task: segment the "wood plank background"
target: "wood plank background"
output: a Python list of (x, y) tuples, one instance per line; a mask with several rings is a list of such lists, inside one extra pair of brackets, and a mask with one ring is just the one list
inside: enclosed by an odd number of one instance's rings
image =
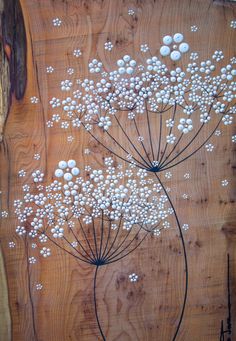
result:
[[(230, 26), (230, 21), (236, 19), (236, 6), (227, 1), (198, 0), (155, 0), (134, 1), (108, 0), (66, 1), (21, 0), (27, 39), (27, 87), (22, 99), (17, 101), (13, 95), (1, 145), (1, 209), (9, 211), (9, 218), (1, 220), (0, 240), (3, 257), (0, 267), (0, 341), (85, 341), (100, 340), (95, 318), (92, 297), (92, 281), (94, 270), (91, 266), (85, 266), (52, 247), (52, 256), (47, 259), (38, 258), (36, 265), (29, 265), (26, 259), (39, 251), (31, 248), (31, 243), (16, 236), (13, 200), (20, 195), (22, 184), (30, 182), (30, 173), (36, 168), (41, 168), (49, 179), (59, 159), (75, 158), (83, 165), (90, 162), (101, 162), (99, 155), (105, 151), (81, 131), (73, 132), (74, 140), (69, 144), (67, 138), (72, 132), (63, 133), (59, 128), (47, 129), (44, 124), (51, 117), (50, 98), (60, 96), (60, 82), (68, 77), (67, 68), (72, 67), (76, 70), (71, 78), (82, 78), (88, 74), (87, 64), (90, 59), (98, 57), (107, 65), (111, 65), (124, 54), (136, 55), (141, 43), (146, 43), (154, 50), (159, 48), (163, 36), (170, 33), (183, 32), (193, 51), (199, 51), (203, 59), (218, 49), (224, 50), (226, 58), (235, 55), (236, 38), (235, 31)], [(213, 136), (211, 142), (215, 145), (214, 153), (207, 153), (204, 148), (190, 160), (172, 170), (173, 176), (168, 181), (162, 176), (169, 187), (182, 224), (187, 223), (191, 226), (184, 234), (189, 264), (189, 293), (183, 322), (177, 340), (208, 341), (219, 341), (220, 323), (227, 318), (227, 253), (230, 253), (231, 283), (232, 294), (236, 289), (236, 238), (235, 181), (234, 177), (235, 161), (231, 137), (235, 132), (235, 126), (221, 127), (221, 137)], [(182, 250), (177, 228), (173, 227), (159, 237), (147, 239), (138, 250), (122, 261), (103, 267), (98, 274), (98, 302), (102, 325), (109, 341), (136, 341), (143, 340), (168, 341), (172, 339), (178, 320), (183, 299), (184, 281), (184, 267)], [(112, 41), (115, 47), (108, 54), (104, 49), (104, 43), (108, 40)], [(232, 310), (233, 326), (236, 322), (236, 299), (233, 295)], [(134, 272), (139, 276), (138, 282), (131, 283), (127, 277)], [(52, 19), (57, 17), (63, 21), (59, 28), (52, 25)], [(73, 56), (73, 50), (79, 48), (83, 54), (78, 59)], [(27, 170), (27, 176), (22, 179), (17, 176), (20, 169)], [(195, 34), (190, 31), (191, 25), (198, 25), (199, 31)], [(33, 95), (39, 98), (39, 104), (32, 104), (30, 99)], [(51, 65), (56, 70), (51, 74), (46, 73), (46, 67)], [(220, 182), (226, 178), (230, 186), (222, 187)], [(91, 155), (85, 155), (83, 150), (88, 147), (92, 150)], [(135, 16), (128, 16), (128, 9), (135, 9)], [(191, 195), (187, 201), (182, 198), (183, 192)], [(32, 157), (38, 152), (42, 157), (37, 161)], [(16, 248), (9, 248), (10, 241), (16, 242)], [(189, 180), (184, 179), (185, 172), (192, 174)], [(36, 290), (36, 283), (42, 283), (42, 290)], [(231, 338), (236, 339), (236, 327)]]

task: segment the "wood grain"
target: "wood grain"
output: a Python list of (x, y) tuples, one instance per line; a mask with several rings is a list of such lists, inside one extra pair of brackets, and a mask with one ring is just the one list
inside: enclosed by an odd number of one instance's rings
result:
[[(31, 242), (20, 238), (15, 233), (16, 222), (14, 217), (13, 200), (21, 195), (21, 185), (30, 182), (30, 174), (36, 167), (45, 172), (48, 181), (59, 159), (76, 158), (82, 164), (100, 164), (105, 151), (83, 131), (63, 132), (58, 128), (47, 129), (44, 124), (52, 115), (49, 101), (53, 96), (60, 97), (60, 82), (68, 78), (67, 67), (73, 67), (75, 71), (71, 78), (76, 79), (88, 76), (87, 63), (93, 58), (103, 59), (105, 66), (114, 65), (116, 60), (124, 54), (136, 55), (141, 43), (147, 43), (154, 52), (158, 49), (165, 34), (183, 32), (193, 51), (199, 51), (203, 59), (217, 49), (223, 49), (226, 59), (235, 54), (236, 39), (235, 30), (230, 29), (230, 21), (236, 18), (236, 8), (232, 3), (203, 0), (159, 0), (131, 1), (87, 0), (55, 1), (21, 0), (27, 43), (27, 85), (21, 101), (13, 98), (1, 145), (1, 209), (9, 211), (9, 218), (1, 220), (0, 236), (7, 278), (12, 325), (12, 341), (87, 341), (100, 340), (93, 307), (92, 284), (95, 268), (81, 264), (52, 246), (52, 256), (47, 259), (38, 259), (37, 264), (28, 266), (27, 258), (37, 254), (38, 250), (31, 247)], [(162, 174), (162, 179), (171, 189), (171, 193), (182, 224), (189, 223), (190, 229), (184, 233), (189, 264), (189, 293), (183, 322), (177, 341), (219, 341), (220, 323), (227, 318), (227, 291), (226, 272), (227, 252), (230, 256), (232, 294), (236, 289), (236, 242), (235, 178), (235, 158), (231, 137), (236, 128), (231, 126), (226, 129), (221, 126), (222, 136), (213, 136), (211, 141), (215, 146), (214, 153), (207, 153), (204, 148), (190, 160), (172, 170), (172, 177), (169, 181)], [(173, 221), (172, 228), (164, 232), (160, 238), (149, 238), (133, 254), (119, 262), (102, 267), (98, 274), (98, 291), (99, 313), (103, 327), (109, 341), (171, 341), (179, 318), (184, 288), (184, 269), (183, 254), (178, 231)], [(0, 341), (8, 341), (8, 310), (2, 306), (6, 313), (1, 319)], [(108, 53), (102, 48), (108, 39), (114, 43), (114, 49)], [(136, 284), (128, 281), (128, 275), (134, 272), (140, 276)], [(233, 324), (236, 324), (236, 300), (234, 294), (232, 305)], [(52, 26), (52, 18), (61, 18), (63, 24), (59, 27)], [(190, 25), (197, 25), (200, 31), (196, 36), (190, 31)], [(73, 50), (79, 48), (83, 53), (79, 59), (73, 57)], [(20, 169), (26, 169), (27, 175), (22, 179), (17, 176)], [(228, 179), (230, 185), (224, 189), (221, 185), (222, 179)], [(56, 70), (51, 74), (46, 74), (46, 67), (51, 65)], [(38, 105), (30, 102), (32, 96), (39, 97)], [(135, 9), (135, 17), (127, 15), (130, 8)], [(7, 246), (10, 241), (15, 241), (16, 247), (11, 249)], [(183, 192), (189, 194), (190, 198), (186, 202), (182, 197)], [(41, 157), (39, 161), (33, 159), (34, 153), (40, 153)], [(91, 155), (84, 155), (84, 149), (90, 147)], [(36, 283), (42, 283), (44, 289), (36, 290)], [(66, 142), (69, 135), (75, 136), (72, 143)], [(186, 180), (183, 175), (188, 171), (192, 179)], [(232, 340), (236, 337), (234, 327)]]

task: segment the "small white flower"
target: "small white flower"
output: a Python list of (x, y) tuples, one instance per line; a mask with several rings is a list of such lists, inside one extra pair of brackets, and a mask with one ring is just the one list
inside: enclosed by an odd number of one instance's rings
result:
[(36, 183), (41, 182), (43, 181), (44, 173), (43, 173), (39, 170), (37, 170), (32, 173), (33, 181)]
[(80, 49), (76, 49), (73, 51), (73, 55), (77, 58), (81, 56), (82, 54), (81, 50)]
[(226, 179), (225, 179), (221, 181), (221, 185), (224, 187), (228, 185), (229, 183), (230, 182)]
[(94, 59), (89, 63), (88, 68), (89, 66), (89, 72), (92, 73), (100, 73), (102, 69), (103, 64), (101, 64), (103, 63), (97, 60), (98, 59)]
[(8, 243), (10, 249), (11, 248), (15, 248), (16, 245), (15, 242), (11, 241)]
[(222, 121), (224, 122), (224, 125), (231, 125), (233, 121), (233, 116), (231, 116), (227, 114), (223, 117)]
[(159, 229), (154, 229), (153, 231), (153, 235), (156, 237), (160, 236), (161, 232)]
[(135, 11), (132, 9), (128, 9), (128, 15), (133, 16), (135, 15)]
[(220, 130), (216, 130), (215, 132), (215, 136), (220, 136), (221, 135), (221, 131)]
[(46, 72), (49, 73), (53, 73), (54, 69), (52, 66), (47, 66), (46, 68)]
[(60, 99), (53, 97), (50, 101), (50, 103), (53, 109), (54, 108), (58, 107), (62, 104), (61, 103)]
[(138, 139), (139, 142), (143, 142), (144, 141), (144, 137), (143, 136), (139, 136)]
[(91, 151), (90, 150), (89, 148), (85, 148), (84, 150), (84, 154), (87, 155), (89, 155)]
[(190, 179), (190, 173), (185, 173), (184, 176), (185, 179)]
[(190, 132), (191, 130), (192, 132), (193, 127), (192, 120), (190, 119), (181, 118), (179, 122), (178, 128), (182, 133), (186, 134)]
[(109, 41), (107, 42), (105, 42), (104, 45), (105, 50), (111, 51), (113, 47), (113, 44)]
[(63, 21), (58, 18), (54, 18), (52, 21), (53, 25), (54, 26), (58, 27), (61, 26), (62, 22)]
[(182, 229), (187, 230), (189, 229), (189, 224), (183, 224), (182, 227)]
[(108, 130), (109, 128), (112, 124), (109, 117), (107, 116), (103, 116), (105, 117), (100, 117), (99, 120), (98, 126), (104, 129), (104, 130)]
[(51, 121), (47, 121), (46, 124), (48, 128), (54, 127), (53, 126), (53, 122)]
[(37, 244), (36, 243), (32, 243), (31, 246), (33, 249), (37, 248)]
[(61, 90), (64, 91), (68, 91), (70, 90), (72, 86), (72, 82), (69, 80), (63, 80), (65, 81), (61, 81)]
[(37, 104), (39, 101), (39, 99), (35, 96), (34, 96), (30, 98), (32, 104)]
[(194, 61), (198, 59), (199, 57), (198, 53), (196, 52), (192, 52), (190, 55), (190, 60), (193, 60)]
[(232, 20), (230, 23), (230, 27), (234, 29), (236, 29), (236, 20)]
[(36, 258), (34, 257), (29, 257), (28, 261), (29, 261), (30, 264), (35, 264), (36, 262)]
[(214, 148), (214, 145), (210, 143), (206, 145), (205, 146), (205, 147), (208, 152), (212, 152)]
[(26, 171), (22, 169), (20, 171), (19, 169), (18, 176), (21, 177), (25, 177), (26, 175)]
[(149, 49), (148, 45), (146, 44), (142, 44), (140, 47), (141, 52), (142, 52), (146, 53)]
[(138, 279), (138, 275), (134, 273), (133, 273), (129, 275), (129, 278), (130, 282), (136, 282)]
[(223, 51), (219, 50), (216, 50), (212, 56), (212, 58), (218, 62), (222, 60), (223, 59), (224, 59)]
[(74, 68), (71, 67), (67, 69), (67, 73), (70, 75), (72, 75), (74, 72)]
[(170, 144), (174, 144), (176, 139), (176, 137), (172, 134), (168, 135), (166, 137), (166, 142)]
[(232, 142), (235, 143), (236, 143), (236, 135), (233, 135), (232, 138)]
[(74, 137), (70, 135), (70, 136), (67, 137), (67, 141), (70, 143), (73, 142), (74, 138)]
[(35, 285), (36, 289), (37, 290), (41, 290), (43, 287), (44, 286), (40, 283), (38, 283)]
[(3, 218), (7, 218), (8, 216), (8, 212), (6, 211), (2, 211), (1, 214), (2, 219)]
[(192, 25), (191, 28), (191, 32), (196, 32), (198, 29), (199, 28), (195, 25)]
[(51, 255), (51, 252), (49, 248), (44, 247), (40, 250), (40, 254), (44, 257), (46, 258), (47, 257)]
[(71, 242), (72, 247), (75, 248), (78, 246), (78, 242), (76, 241), (72, 241), (74, 242)]
[(182, 198), (186, 200), (189, 199), (189, 195), (185, 193), (182, 195)]
[(20, 236), (25, 234), (26, 232), (25, 228), (22, 226), (17, 226), (16, 231), (17, 234), (20, 235)]
[(169, 179), (172, 177), (172, 173), (170, 172), (166, 172), (165, 175), (166, 178)]
[(35, 153), (34, 156), (35, 161), (36, 160), (40, 160), (40, 154), (39, 153)]

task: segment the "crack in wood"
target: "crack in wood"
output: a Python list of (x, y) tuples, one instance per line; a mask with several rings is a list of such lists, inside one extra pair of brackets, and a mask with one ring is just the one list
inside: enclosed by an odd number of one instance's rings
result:
[(0, 0), (0, 27), (1, 31), (0, 48), (0, 143), (1, 141), (5, 123), (11, 103), (11, 97), (13, 92), (17, 100), (21, 100), (23, 97), (25, 92), (27, 80), (26, 55), (26, 35), (23, 16), (21, 6), (19, 0)]

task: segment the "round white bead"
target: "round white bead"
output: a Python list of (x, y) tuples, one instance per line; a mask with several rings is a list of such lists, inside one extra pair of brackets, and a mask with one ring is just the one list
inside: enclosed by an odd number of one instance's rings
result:
[(75, 176), (77, 176), (80, 172), (80, 171), (77, 167), (73, 167), (75, 168), (72, 168), (71, 173)]
[(171, 36), (169, 35), (165, 36), (164, 35), (163, 42), (165, 45), (170, 45), (171, 44), (173, 40)]
[(67, 166), (67, 162), (65, 161), (60, 161), (58, 164), (59, 168), (61, 169), (65, 169)]
[(131, 59), (132, 58), (128, 55), (125, 55), (123, 58), (123, 59), (125, 62), (129, 62)]
[(69, 168), (74, 168), (76, 165), (76, 161), (74, 160), (69, 160), (67, 163)]
[(181, 56), (181, 53), (178, 51), (172, 51), (170, 55), (170, 57), (173, 61), (177, 61), (180, 60)]
[(179, 33), (176, 33), (173, 38), (173, 39), (175, 43), (181, 43), (182, 42), (184, 38), (183, 34)]
[(66, 181), (70, 181), (72, 178), (72, 174), (70, 173), (65, 173), (64, 176), (64, 178)]
[(168, 56), (170, 53), (170, 48), (167, 46), (162, 46), (160, 49), (160, 54), (163, 56)]
[(126, 70), (127, 75), (128, 74), (132, 74), (134, 71), (135, 70), (131, 67), (128, 67)]
[(186, 43), (181, 43), (179, 46), (179, 50), (181, 53), (185, 53), (189, 51), (189, 45)]
[(117, 64), (119, 67), (123, 67), (125, 64), (123, 60), (119, 60), (118, 59)]
[(62, 177), (64, 173), (63, 173), (62, 169), (56, 169), (55, 174), (56, 177)]

